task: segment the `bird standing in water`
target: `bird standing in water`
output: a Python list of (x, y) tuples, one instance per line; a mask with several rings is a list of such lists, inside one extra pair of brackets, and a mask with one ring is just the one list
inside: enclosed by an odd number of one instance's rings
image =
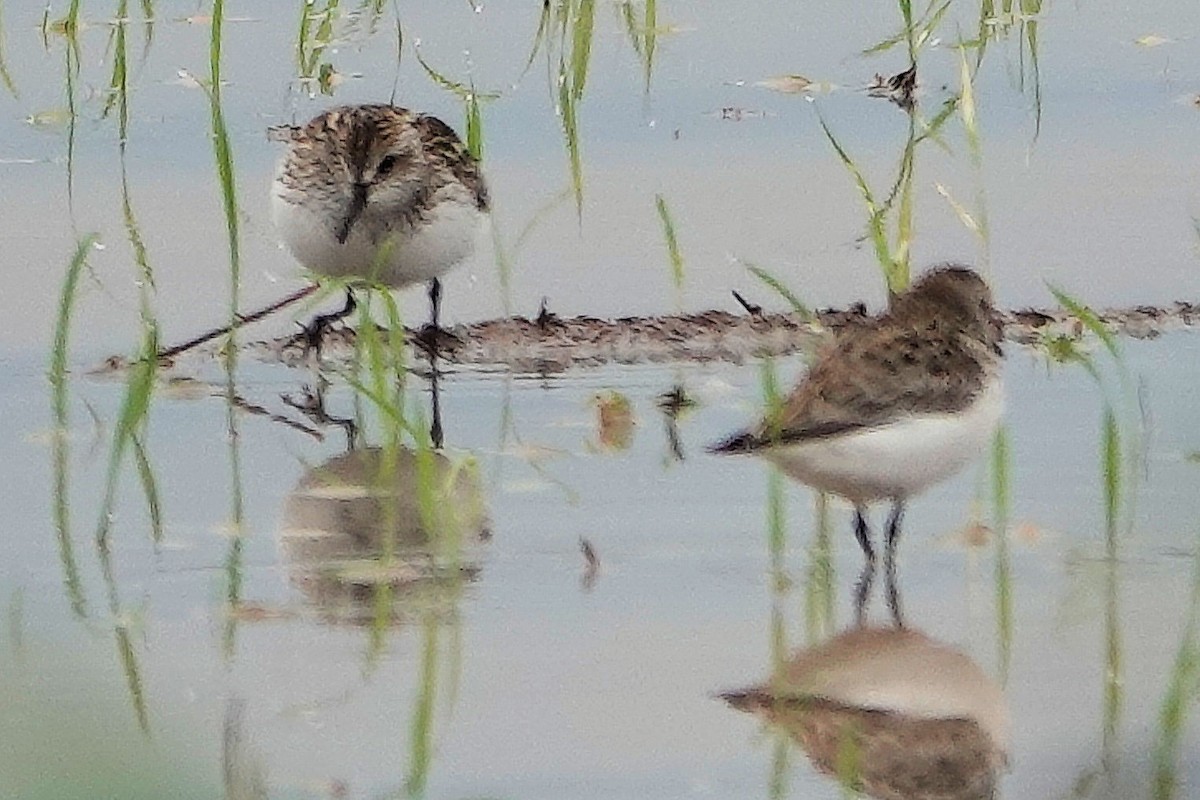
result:
[[(437, 118), (388, 104), (341, 106), (322, 113), (300, 127), (273, 129), (277, 136), (289, 142), (271, 189), (272, 219), (289, 251), (311, 272), (325, 277), (354, 278), (392, 288), (428, 283), (432, 319), (422, 333), (427, 342), (437, 343), (441, 296), (440, 276), (470, 255), (489, 212), (488, 191), (478, 163), (452, 129)], [(308, 344), (317, 348), (330, 323), (351, 313), (356, 305), (349, 290), (343, 310), (317, 317), (306, 330)]]

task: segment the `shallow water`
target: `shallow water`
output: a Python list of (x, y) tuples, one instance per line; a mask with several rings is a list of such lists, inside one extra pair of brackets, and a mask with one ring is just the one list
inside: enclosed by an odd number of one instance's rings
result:
[[(812, 492), (775, 478), (762, 462), (708, 456), (703, 448), (753, 418), (762, 407), (761, 365), (676, 365), (575, 370), (554, 378), (465, 369), (442, 377), (439, 404), (465, 507), (486, 507), (488, 524), (457, 522), (468, 541), (432, 574), (423, 548), (404, 549), (392, 585), (356, 561), (331, 584), (302, 550), (301, 489), (346, 453), (346, 436), (335, 425), (319, 439), (256, 412), (228, 413), (220, 363), (184, 364), (153, 396), (143, 442), (162, 511), (156, 527), (131, 454), (122, 457), (106, 549), (95, 543), (125, 380), (86, 373), (109, 352), (134, 353), (140, 329), (136, 273), (123, 217), (117, 122), (100, 118), (113, 61), (106, 8), (84, 4), (69, 185), (65, 101), (66, 38), (39, 33), (43, 6), (10, 0), (2, 5), (4, 59), (18, 94), (0, 88), (1, 292), (0, 482), (6, 519), (0, 574), (0, 784), (9, 797), (839, 797), (844, 791), (785, 729), (731, 708), (718, 694), (765, 682), (784, 660), (853, 626), (860, 557), (846, 508), (832, 501), (823, 522)], [(814, 306), (884, 298), (859, 193), (818, 125), (817, 109), (880, 192), (893, 179), (908, 124), (900, 109), (847, 88), (807, 100), (737, 83), (795, 72), (850, 88), (907, 65), (901, 49), (870, 59), (856, 54), (902, 27), (897, 9), (869, 4), (798, 7), (657, 4), (659, 34), (650, 86), (613, 6), (599, 5), (582, 117), (583, 211), (576, 216), (564, 143), (541, 53), (518, 85), (541, 9), (455, 4), (404, 9), (398, 101), (461, 122), (461, 102), (424, 75), (411, 48), (449, 75), (504, 94), (484, 106), (485, 163), (496, 200), (495, 231), (512, 251), (511, 309), (532, 314), (544, 295), (558, 314), (622, 315), (734, 306), (730, 288), (772, 308), (786, 304), (733, 259), (766, 266)], [(1182, 332), (1122, 346), (1118, 363), (1087, 339), (1107, 395), (1089, 373), (1013, 344), (1007, 361), (1009, 470), (1007, 535), (995, 536), (995, 477), (983, 463), (911, 502), (896, 579), (906, 625), (966, 656), (1003, 696), (1010, 724), (1000, 797), (1193, 797), (1200, 790), (1194, 661), (1200, 620), (1196, 419), (1200, 340)], [(915, 172), (914, 266), (945, 259), (981, 260), (980, 246), (935, 185), (978, 214), (976, 186), (986, 191), (990, 275), (1003, 305), (1050, 304), (1046, 280), (1097, 306), (1195, 298), (1194, 168), (1197, 10), (1167, 2), (1144, 10), (1047, 5), (1037, 19), (1039, 129), (1026, 28), (991, 42), (975, 85), (984, 155), (976, 175), (958, 116), (943, 129), (949, 152), (923, 144)], [(127, 195), (155, 277), (154, 316), (168, 342), (222, 321), (229, 310), (227, 243), (203, 89), (179, 84), (179, 69), (207, 76), (209, 32), (208, 7), (160, 8), (151, 44), (131, 22)], [(226, 8), (223, 106), (236, 166), (244, 308), (299, 286), (295, 265), (274, 240), (264, 202), (276, 151), (262, 131), (332, 104), (387, 98), (396, 72), (394, 17), (386, 9), (373, 36), (353, 34), (323, 56), (349, 77), (329, 99), (294, 85), (297, 8), (243, 3)], [(62, 275), (78, 235), (100, 231), (71, 319), (67, 432), (57, 439), (46, 372)], [(955, 31), (975, 32), (979, 9), (954, 8), (921, 60), (922, 114), (931, 115), (959, 83)], [(447, 282), (447, 317), (458, 322), (498, 315), (505, 303), (487, 245)], [(279, 399), (310, 381), (309, 372), (242, 359), (235, 380), (244, 404), (311, 425)], [(1116, 411), (1124, 464), (1115, 515), (1107, 513), (1102, 450), (1105, 396)], [(365, 420), (364, 443), (384, 447), (389, 425), (335, 375), (328, 411)], [(655, 194), (667, 200), (686, 262), (682, 292), (673, 288)], [(677, 385), (698, 401), (671, 425), (657, 400)], [(332, 510), (323, 524), (364, 545), (358, 512)], [(362, 499), (352, 487), (309, 492), (309, 505)], [(410, 375), (410, 407), (428, 415), (427, 382)], [(880, 583), (869, 607), (873, 624), (890, 622)], [(785, 385), (803, 370), (799, 357), (774, 364)], [(269, 336), (291, 326), (284, 316), (246, 335)], [(422, 297), (404, 296), (405, 318), (420, 319)], [(1135, 44), (1151, 32), (1171, 41)]]

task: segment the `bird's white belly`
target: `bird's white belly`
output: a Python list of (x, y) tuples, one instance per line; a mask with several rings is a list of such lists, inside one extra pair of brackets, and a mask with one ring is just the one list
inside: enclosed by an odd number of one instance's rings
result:
[(835, 493), (854, 501), (867, 501), (880, 498), (902, 498), (918, 493), (956, 473), (984, 451), (1003, 413), (1003, 390), (999, 378), (994, 378), (972, 404), (961, 412), (913, 415), (883, 426), (812, 441), (774, 446), (763, 454), (792, 478), (818, 489)]
[(271, 201), (273, 221), (284, 243), (299, 262), (312, 272), (333, 277), (356, 277), (372, 280), (397, 288), (430, 280), (443, 274), (473, 252), (486, 215), (473, 205), (449, 200), (434, 207), (414, 228), (398, 230), (389, 237), (372, 238), (364, 219), (353, 228), (345, 243), (338, 242), (334, 230), (335, 220), (320, 209), (291, 202), (281, 195), (277, 185)]

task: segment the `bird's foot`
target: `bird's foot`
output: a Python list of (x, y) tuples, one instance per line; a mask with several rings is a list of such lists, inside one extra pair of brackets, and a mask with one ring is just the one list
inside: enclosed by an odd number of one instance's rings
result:
[(422, 349), (429, 355), (433, 356), (460, 348), (466, 342), (461, 336), (448, 329), (430, 323), (423, 326), (414, 333), (413, 338), (414, 344)]
[(334, 323), (343, 319), (356, 311), (357, 305), (352, 292), (347, 288), (345, 304), (342, 309), (330, 313), (318, 315), (311, 320), (308, 325), (302, 325), (297, 337), (304, 350), (306, 356), (313, 352), (319, 361), (322, 345), (325, 337)]

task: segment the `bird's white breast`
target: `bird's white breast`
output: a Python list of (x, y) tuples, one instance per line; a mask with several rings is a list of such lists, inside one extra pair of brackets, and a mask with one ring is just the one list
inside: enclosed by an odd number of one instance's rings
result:
[(314, 273), (335, 277), (357, 277), (374, 280), (396, 288), (432, 280), (472, 254), (487, 215), (474, 204), (452, 195), (433, 205), (415, 225), (382, 232), (372, 228), (366, 218), (355, 225), (345, 243), (339, 243), (334, 230), (339, 221), (327, 207), (301, 202), (277, 181), (273, 188), (271, 199), (272, 219), (285, 245), (301, 264)]
[(960, 412), (910, 415), (885, 425), (809, 441), (779, 445), (768, 448), (763, 454), (791, 477), (815, 488), (835, 493), (857, 502), (883, 498), (903, 498), (918, 493), (958, 472), (986, 448), (1003, 413), (1003, 387), (997, 375), (992, 378), (968, 406)]

